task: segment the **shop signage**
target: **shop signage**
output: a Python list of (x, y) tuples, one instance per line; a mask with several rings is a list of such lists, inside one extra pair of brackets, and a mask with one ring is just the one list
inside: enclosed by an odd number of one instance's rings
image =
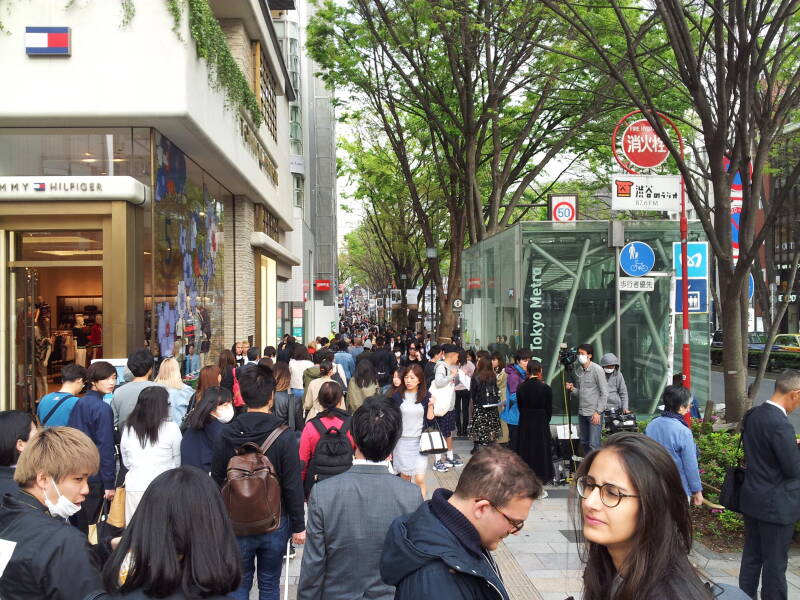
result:
[(480, 278), (468, 278), (467, 283), (467, 289), (481, 289), (481, 282)]
[(26, 27), (25, 35), (26, 55), (31, 56), (70, 56), (71, 52), (71, 31), (69, 27), (30, 27)]
[(126, 176), (30, 176), (24, 177), (8, 176), (0, 178), (0, 200), (11, 201), (95, 200), (123, 200), (137, 204), (143, 204), (149, 199), (149, 187), (132, 177)]
[(652, 292), (655, 288), (655, 279), (651, 277), (620, 277), (618, 288), (621, 291), (633, 291)]
[(612, 176), (612, 210), (646, 210), (676, 212), (680, 211), (680, 203), (681, 191), (680, 176), (674, 175), (641, 175), (628, 174)]
[(655, 254), (652, 248), (647, 243), (635, 241), (625, 245), (620, 252), (620, 268), (627, 274), (633, 277), (640, 277), (650, 272), (653, 268), (655, 264)]
[(331, 280), (315, 280), (315, 291), (331, 291)]

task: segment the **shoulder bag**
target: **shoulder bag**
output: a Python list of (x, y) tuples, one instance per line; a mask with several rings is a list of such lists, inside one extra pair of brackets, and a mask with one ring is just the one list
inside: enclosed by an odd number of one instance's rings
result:
[(455, 390), (455, 384), (451, 382), (443, 387), (436, 387), (435, 383), (432, 383), (429, 390), (434, 407), (434, 415), (438, 417), (444, 416), (452, 409), (451, 406), (454, 402)]
[[(720, 504), (729, 510), (736, 512), (741, 513), (740, 502), (741, 489), (745, 480), (746, 472), (746, 468), (743, 464), (743, 457), (739, 457), (736, 465), (727, 467), (725, 471), (725, 475), (720, 493)], [(741, 435), (737, 447), (736, 454), (738, 455), (742, 444), (745, 428), (745, 420), (750, 411), (743, 416)]]
[(447, 451), (447, 444), (445, 439), (439, 429), (438, 425), (434, 420), (433, 427), (429, 427), (422, 432), (420, 440), (420, 454), (426, 455), (431, 454), (439, 454)]

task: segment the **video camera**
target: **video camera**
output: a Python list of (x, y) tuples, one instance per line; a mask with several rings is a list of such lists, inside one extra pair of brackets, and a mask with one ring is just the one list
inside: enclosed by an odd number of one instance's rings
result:
[(559, 353), (558, 360), (563, 366), (568, 368), (572, 366), (577, 360), (577, 351), (574, 347), (568, 348), (566, 343), (561, 343)]

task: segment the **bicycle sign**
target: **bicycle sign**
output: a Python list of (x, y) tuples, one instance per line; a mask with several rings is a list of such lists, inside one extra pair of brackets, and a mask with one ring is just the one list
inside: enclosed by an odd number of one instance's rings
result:
[(653, 249), (647, 243), (635, 241), (625, 245), (620, 252), (620, 267), (624, 272), (632, 277), (640, 277), (645, 275), (651, 271), (655, 264), (655, 255)]

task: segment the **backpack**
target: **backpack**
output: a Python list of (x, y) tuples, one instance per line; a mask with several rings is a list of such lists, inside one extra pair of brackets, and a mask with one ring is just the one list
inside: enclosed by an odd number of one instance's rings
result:
[(379, 357), (379, 361), (376, 361), (375, 367), (377, 372), (378, 382), (381, 386), (385, 386), (391, 382), (392, 375), (391, 368), (391, 358)]
[(347, 436), (350, 422), (350, 416), (342, 413), (343, 423), (339, 428), (332, 426), (328, 428), (322, 423), (320, 416), (315, 417), (310, 421), (319, 433), (320, 437), (309, 463), (304, 486), (307, 496), (316, 482), (335, 476), (347, 470), (352, 466), (353, 448)]
[(490, 382), (483, 385), (485, 397), (484, 398), (483, 405), (499, 404), (501, 400), (500, 394), (496, 384)]
[(284, 425), (279, 425), (266, 439), (260, 447), (250, 441), (237, 448), (234, 455), (228, 462), (226, 480), (222, 488), (222, 497), (231, 519), (235, 535), (242, 536), (266, 533), (276, 530), (280, 526), (281, 508), (281, 486), (275, 469), (266, 452), (280, 435), (288, 428)]

